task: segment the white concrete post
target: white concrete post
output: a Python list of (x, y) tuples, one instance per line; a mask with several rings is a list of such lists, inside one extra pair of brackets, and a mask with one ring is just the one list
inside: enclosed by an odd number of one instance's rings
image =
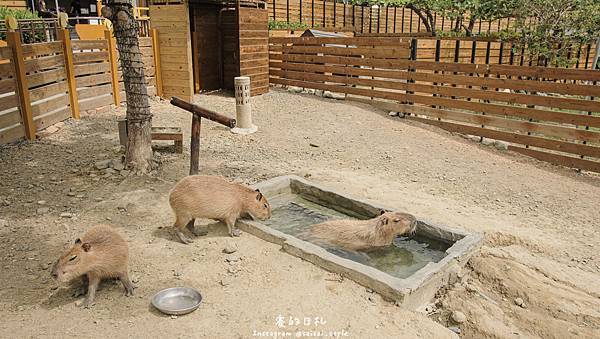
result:
[(233, 133), (240, 134), (250, 134), (256, 132), (258, 128), (252, 122), (252, 113), (250, 99), (250, 77), (240, 76), (242, 77), (235, 77), (234, 81), (236, 104), (236, 127), (231, 130)]

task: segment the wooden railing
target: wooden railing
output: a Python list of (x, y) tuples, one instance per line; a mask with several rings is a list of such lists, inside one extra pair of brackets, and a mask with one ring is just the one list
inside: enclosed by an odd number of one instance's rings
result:
[(572, 69), (530, 66), (427, 61), (415, 60), (418, 54), (419, 39), (391, 38), (270, 38), (270, 83), (337, 92), (391, 111), (400, 112), (407, 118), (440, 127), (450, 131), (508, 142), (511, 150), (547, 161), (576, 168), (600, 172), (600, 85), (600, 70)]
[[(31, 140), (36, 138), (36, 132), (70, 117), (78, 119), (81, 111), (92, 115), (99, 108), (119, 103), (125, 100), (123, 86), (119, 79), (118, 62), (114, 40), (108, 30), (104, 40), (71, 40), (67, 30), (58, 30), (58, 41), (22, 45), (20, 32), (8, 32), (7, 46), (0, 49), (0, 144), (17, 140), (24, 137)], [(161, 94), (157, 90), (155, 75), (155, 56), (158, 51), (156, 32), (153, 38), (140, 38), (140, 45), (147, 78), (149, 95)]]

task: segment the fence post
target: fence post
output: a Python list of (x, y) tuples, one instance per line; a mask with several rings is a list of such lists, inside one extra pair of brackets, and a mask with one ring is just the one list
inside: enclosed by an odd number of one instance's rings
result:
[(162, 97), (163, 95), (163, 88), (162, 77), (161, 64), (159, 44), (158, 35), (159, 34), (157, 29), (153, 28), (151, 31), (152, 42), (153, 54), (153, 58), (155, 69), (155, 78), (156, 84), (157, 96)]
[(114, 104), (119, 107), (120, 103), (120, 93), (118, 77), (118, 72), (115, 41), (112, 36), (111, 31), (107, 29), (104, 31), (105, 35), (105, 40), (106, 38), (108, 44), (109, 60), (111, 72), (111, 81), (113, 89), (113, 94)]
[(75, 119), (80, 119), (80, 113), (78, 100), (77, 89), (74, 71), (73, 58), (73, 54), (71, 42), (68, 29), (59, 29), (59, 40), (61, 40), (63, 44), (63, 52), (67, 79), (69, 91), (69, 97), (71, 109), (72, 117)]
[(15, 77), (18, 89), (17, 91), (23, 123), (25, 130), (25, 135), (28, 140), (35, 140), (36, 136), (35, 130), (36, 132), (35, 124), (33, 120), (32, 111), (27, 78), (25, 73), (24, 58), (20, 33), (16, 31), (7, 31), (7, 45), (12, 49), (14, 69), (15, 71)]

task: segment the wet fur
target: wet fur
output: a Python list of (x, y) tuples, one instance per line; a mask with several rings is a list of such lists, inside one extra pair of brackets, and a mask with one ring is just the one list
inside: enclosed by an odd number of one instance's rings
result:
[(133, 286), (129, 279), (128, 272), (128, 245), (122, 236), (109, 226), (105, 225), (97, 225), (91, 228), (66, 251), (60, 257), (55, 263), (52, 270), (53, 275), (59, 282), (67, 282), (81, 277), (84, 285), (83, 290), (75, 294), (81, 294), (88, 293), (82, 306), (89, 307), (93, 302), (97, 287), (102, 279), (117, 278), (122, 282), (127, 296), (133, 295)]
[(231, 236), (238, 235), (235, 225), (237, 219), (246, 215), (263, 220), (271, 218), (271, 208), (267, 200), (260, 192), (243, 185), (229, 182), (223, 178), (214, 176), (193, 175), (184, 178), (177, 183), (172, 190), (169, 197), (169, 203), (176, 217), (174, 226), (181, 241), (185, 243), (192, 242), (182, 232), (184, 226), (194, 219), (201, 218), (220, 220), (228, 226), (228, 231)]
[(381, 215), (370, 220), (351, 220), (347, 219), (333, 220), (314, 225), (310, 229), (309, 237), (315, 240), (333, 244), (346, 249), (363, 251), (379, 247), (391, 245), (395, 237), (414, 233), (416, 229), (416, 218), (410, 214), (397, 212), (385, 212)]

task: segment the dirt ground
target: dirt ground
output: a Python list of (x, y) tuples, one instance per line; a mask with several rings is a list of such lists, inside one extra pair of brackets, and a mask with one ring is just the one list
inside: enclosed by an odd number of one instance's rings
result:
[[(212, 225), (210, 234), (187, 246), (175, 241), (170, 228), (174, 218), (167, 202), (168, 190), (189, 168), (189, 144), (182, 155), (173, 154), (170, 146), (158, 148), (156, 156), (160, 167), (150, 176), (127, 175), (127, 171), (95, 169), (96, 162), (121, 157), (115, 119), (121, 108), (66, 122), (61, 130), (34, 143), (0, 147), (0, 310), (0, 337), (60, 337), (64, 336), (249, 338), (257, 331), (342, 331), (355, 338), (448, 338), (457, 336), (446, 327), (460, 328), (462, 338), (542, 337), (546, 338), (597, 337), (600, 331), (600, 258), (597, 247), (600, 243), (600, 177), (556, 167), (524, 157), (487, 147), (437, 129), (394, 117), (365, 105), (272, 89), (270, 93), (253, 99), (254, 120), (260, 131), (250, 136), (235, 135), (216, 123), (202, 122), (201, 173), (221, 175), (250, 184), (279, 175), (296, 174), (362, 198), (389, 205), (434, 222), (485, 233), (485, 243), (480, 253), (472, 258), (457, 282), (442, 291), (427, 315), (404, 310), (355, 283), (281, 252), (279, 247), (245, 234), (230, 241), (223, 225)], [(130, 243), (131, 272), (136, 288), (134, 298), (124, 298), (122, 287), (109, 281), (102, 286), (91, 309), (79, 309), (69, 286), (60, 286), (50, 278), (50, 267), (61, 251), (90, 225), (107, 222), (123, 232)], [(176, 285), (188, 285), (200, 290), (205, 300), (196, 313), (174, 318), (157, 313), (148, 303), (157, 290)], [(191, 115), (163, 101), (153, 101), (154, 125), (182, 126), (187, 140)], [(234, 115), (235, 99), (217, 94), (198, 97), (197, 101), (206, 107)], [(467, 320), (457, 325), (450, 317), (453, 311), (463, 312)], [(221, 252), (233, 240), (240, 249), (231, 256)], [(326, 323), (305, 325), (302, 319), (320, 317)], [(278, 316), (285, 318), (285, 329), (275, 325)]]

